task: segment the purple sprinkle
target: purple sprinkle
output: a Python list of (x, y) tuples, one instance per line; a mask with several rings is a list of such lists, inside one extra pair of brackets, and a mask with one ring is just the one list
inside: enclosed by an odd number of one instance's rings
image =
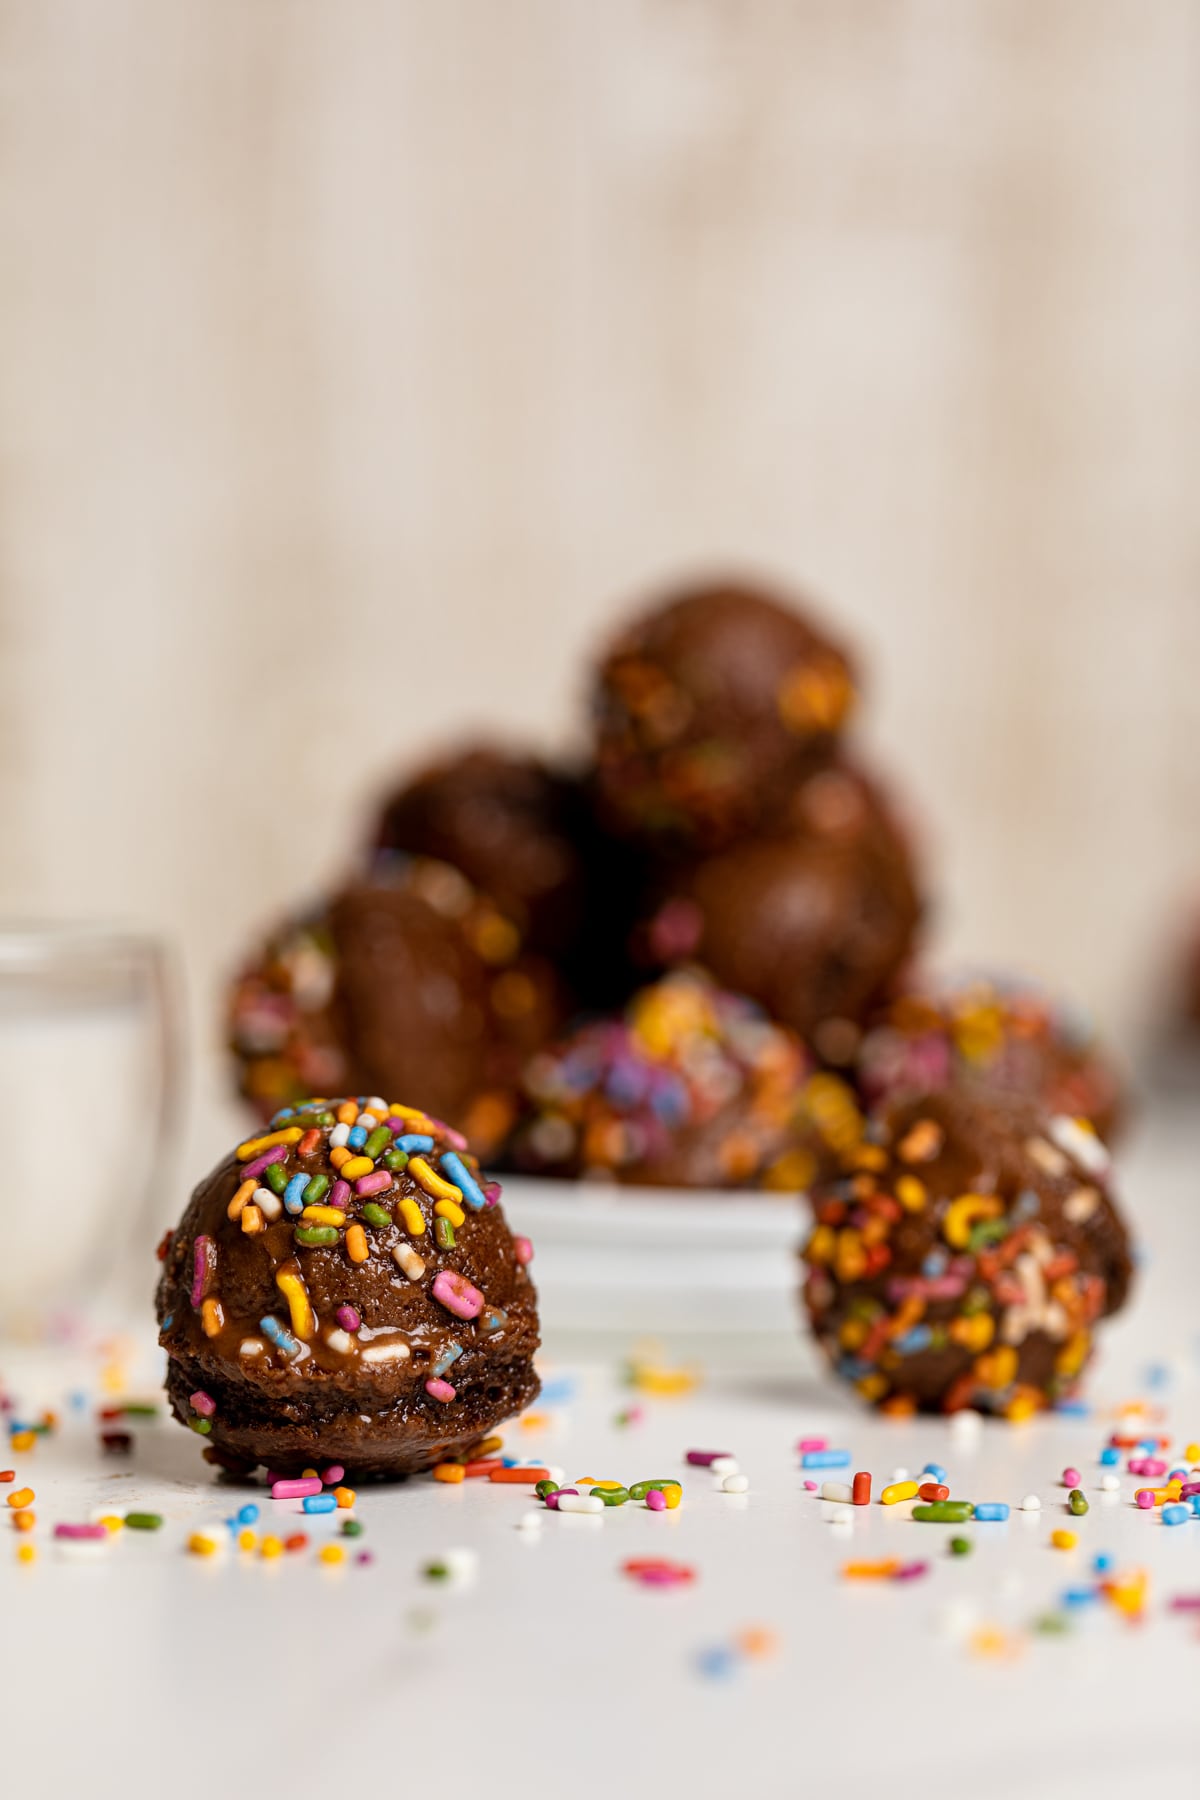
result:
[(241, 1174), (243, 1179), (252, 1179), (257, 1177), (270, 1165), (287, 1159), (288, 1147), (284, 1145), (276, 1145), (242, 1167)]
[(78, 1541), (97, 1541), (106, 1540), (109, 1534), (107, 1528), (101, 1524), (81, 1524), (57, 1523), (54, 1529), (54, 1538)]
[(372, 1551), (364, 1549), (358, 1552), (355, 1561), (361, 1565), (368, 1565), (374, 1562), (375, 1558)]
[(686, 1454), (686, 1461), (689, 1465), (708, 1468), (715, 1460), (733, 1454), (725, 1451), (690, 1450)]
[(345, 1473), (344, 1466), (337, 1464), (330, 1464), (322, 1473), (322, 1480), (326, 1486), (335, 1486), (343, 1480)]
[(1172, 1611), (1200, 1611), (1200, 1594), (1194, 1595), (1182, 1595), (1173, 1597), (1169, 1604)]
[(502, 1188), (498, 1181), (491, 1180), (483, 1183), (482, 1188), (488, 1206), (495, 1206), (501, 1198)]
[(212, 1237), (202, 1234), (194, 1240), (193, 1281), (191, 1293), (191, 1303), (194, 1309), (199, 1310), (204, 1297), (215, 1257), (215, 1246)]
[(212, 1397), (203, 1390), (198, 1390), (191, 1394), (189, 1403), (194, 1411), (204, 1417), (212, 1417), (216, 1411), (216, 1403)]
[(894, 1574), (893, 1579), (899, 1581), (906, 1581), (924, 1576), (928, 1572), (930, 1565), (925, 1560), (902, 1565)]
[(361, 1326), (361, 1317), (356, 1308), (348, 1304), (344, 1304), (337, 1309), (335, 1316), (338, 1323), (345, 1331), (353, 1333), (358, 1331)]
[(334, 1184), (327, 1198), (326, 1205), (345, 1212), (351, 1191), (349, 1183), (339, 1178)]

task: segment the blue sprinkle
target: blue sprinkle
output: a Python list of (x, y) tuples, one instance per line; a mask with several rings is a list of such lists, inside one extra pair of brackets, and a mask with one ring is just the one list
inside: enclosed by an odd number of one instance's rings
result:
[(944, 1274), (948, 1265), (948, 1254), (940, 1248), (930, 1251), (926, 1256), (922, 1264), (922, 1274), (928, 1279), (935, 1279)]
[(725, 1646), (714, 1646), (699, 1652), (696, 1658), (696, 1665), (700, 1673), (710, 1679), (728, 1679), (735, 1673), (738, 1659), (735, 1653)]
[(1145, 1370), (1144, 1381), (1149, 1388), (1156, 1389), (1169, 1385), (1171, 1378), (1171, 1372), (1167, 1365), (1161, 1363), (1152, 1365)]
[(1020, 1192), (1014, 1205), (1013, 1210), (1014, 1215), (1020, 1218), (1030, 1218), (1035, 1216), (1039, 1213), (1041, 1206), (1041, 1197), (1034, 1189), (1025, 1189)]
[(284, 1107), (276, 1112), (271, 1119), (270, 1124), (272, 1128), (280, 1124), (287, 1119), (293, 1116), (295, 1109), (291, 1107)]
[(444, 1152), (441, 1157), (441, 1170), (451, 1181), (461, 1189), (464, 1198), (470, 1206), (476, 1210), (482, 1210), (487, 1203), (485, 1194), (477, 1181), (454, 1152)]
[(929, 1476), (939, 1485), (948, 1485), (948, 1480), (946, 1471), (942, 1465), (928, 1461), (923, 1468), (922, 1473)]
[(1166, 1526), (1176, 1526), (1182, 1524), (1193, 1516), (1191, 1509), (1188, 1504), (1178, 1503), (1162, 1507), (1162, 1523)]
[(323, 1493), (305, 1496), (302, 1501), (302, 1510), (307, 1514), (323, 1514), (337, 1510), (338, 1503), (335, 1495)]
[(368, 1134), (365, 1127), (356, 1124), (349, 1131), (347, 1142), (348, 1148), (359, 1149), (365, 1144)]
[(395, 1147), (411, 1155), (431, 1151), (434, 1146), (433, 1138), (425, 1135), (417, 1134), (403, 1134), (395, 1137)]
[(253, 1503), (247, 1503), (240, 1508), (236, 1516), (238, 1525), (245, 1526), (253, 1524), (259, 1517), (259, 1507)]
[(463, 1353), (463, 1347), (459, 1342), (451, 1341), (433, 1364), (434, 1376), (441, 1377)]
[(1114, 1565), (1114, 1557), (1109, 1553), (1098, 1553), (1093, 1560), (1093, 1569), (1095, 1573), (1102, 1574), (1111, 1570)]
[(847, 1467), (851, 1461), (851, 1453), (847, 1450), (806, 1451), (801, 1457), (801, 1466), (806, 1469), (821, 1469)]
[(1098, 1591), (1093, 1588), (1073, 1588), (1064, 1591), (1061, 1597), (1061, 1603), (1064, 1607), (1076, 1608), (1091, 1604), (1098, 1599)]
[(173, 1313), (167, 1315), (163, 1322), (163, 1329), (166, 1330), (170, 1328), (173, 1323)]
[(1010, 1515), (1010, 1509), (1008, 1503), (994, 1502), (975, 1503), (974, 1512), (975, 1521), (1000, 1522), (1007, 1520)]
[[(79, 1411), (85, 1409), (88, 1403), (88, 1396), (80, 1390), (74, 1390), (68, 1397), (68, 1402), (72, 1410)], [(164, 1326), (170, 1323), (169, 1318), (164, 1322)]]
[(892, 1348), (900, 1355), (916, 1354), (928, 1347), (931, 1339), (931, 1328), (926, 1324), (919, 1324), (892, 1340)]
[(542, 1406), (566, 1404), (575, 1397), (578, 1385), (577, 1379), (572, 1376), (561, 1376), (543, 1384), (540, 1398)]
[(1120, 1451), (1114, 1446), (1106, 1446), (1100, 1451), (1099, 1461), (1102, 1466), (1110, 1467), (1118, 1465), (1120, 1460)]
[(303, 1210), (303, 1195), (311, 1177), (305, 1173), (297, 1173), (290, 1178), (285, 1188), (283, 1198), (285, 1207), (290, 1214), (297, 1215)]
[(1196, 1517), (1200, 1519), (1200, 1494), (1195, 1494), (1189, 1497), (1189, 1502)]
[(300, 1354), (302, 1347), (299, 1342), (282, 1324), (274, 1315), (267, 1315), (260, 1319), (259, 1324), (262, 1331), (275, 1346), (292, 1358)]
[(1086, 1401), (1073, 1399), (1071, 1400), (1064, 1400), (1056, 1404), (1054, 1408), (1056, 1415), (1067, 1417), (1089, 1417), (1091, 1409)]
[(508, 1316), (505, 1310), (497, 1307), (487, 1309), (480, 1318), (480, 1328), (485, 1335), (490, 1335), (499, 1331), (507, 1324)]

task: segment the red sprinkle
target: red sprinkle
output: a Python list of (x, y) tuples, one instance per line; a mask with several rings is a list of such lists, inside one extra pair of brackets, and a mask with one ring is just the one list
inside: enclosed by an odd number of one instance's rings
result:
[(311, 1155), (321, 1142), (321, 1132), (316, 1128), (312, 1128), (305, 1132), (297, 1145), (297, 1156), (304, 1157)]
[(852, 1485), (852, 1501), (855, 1506), (864, 1506), (869, 1505), (871, 1497), (872, 1478), (869, 1472), (862, 1471), (855, 1474)]
[(950, 1491), (948, 1487), (937, 1483), (929, 1482), (921, 1485), (918, 1490), (920, 1501), (934, 1503), (949, 1499)]
[(284, 1550), (291, 1552), (302, 1550), (307, 1547), (309, 1540), (305, 1533), (294, 1533), (284, 1539)]

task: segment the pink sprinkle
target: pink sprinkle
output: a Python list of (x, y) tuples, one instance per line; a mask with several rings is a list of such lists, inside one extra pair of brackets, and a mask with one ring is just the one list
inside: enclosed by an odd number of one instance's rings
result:
[(331, 1464), (322, 1473), (322, 1482), (328, 1486), (334, 1486), (338, 1484), (344, 1479), (345, 1471), (343, 1466), (338, 1464)]
[(797, 1449), (799, 1453), (820, 1452), (828, 1448), (828, 1440), (823, 1437), (806, 1437), (798, 1440)]
[(57, 1523), (54, 1529), (54, 1538), (78, 1541), (100, 1541), (108, 1538), (108, 1529), (103, 1524), (81, 1524)]
[(216, 1248), (212, 1237), (201, 1234), (194, 1241), (193, 1280), (191, 1295), (191, 1302), (194, 1309), (198, 1310), (205, 1296), (215, 1264)]
[(524, 1266), (532, 1261), (534, 1253), (532, 1242), (528, 1237), (514, 1235), (513, 1242), (514, 1253), (519, 1264)]
[(477, 1317), (484, 1305), (484, 1295), (460, 1274), (450, 1270), (441, 1270), (435, 1278), (431, 1290), (434, 1298), (456, 1316), (466, 1321)]
[(650, 1489), (646, 1495), (646, 1504), (649, 1509), (657, 1512), (667, 1510), (667, 1503), (665, 1497), (661, 1491), (656, 1489)]
[(240, 1172), (242, 1179), (253, 1179), (260, 1175), (268, 1166), (286, 1159), (288, 1152), (287, 1145), (277, 1145), (257, 1157), (243, 1167)]
[(489, 1207), (497, 1204), (501, 1197), (502, 1191), (501, 1184), (497, 1181), (491, 1180), (482, 1183), (482, 1189), (486, 1201)]
[(1143, 1476), (1147, 1474), (1146, 1461), (1144, 1457), (1130, 1458), (1127, 1464), (1127, 1472), (1136, 1476)]
[(454, 1400), (456, 1396), (456, 1389), (451, 1384), (440, 1378), (435, 1377), (427, 1380), (424, 1385), (426, 1391), (430, 1396), (443, 1403), (448, 1403)]
[(216, 1411), (216, 1404), (212, 1397), (202, 1390), (198, 1390), (190, 1395), (189, 1404), (194, 1411), (204, 1417), (212, 1417)]
[(349, 1183), (339, 1178), (334, 1184), (326, 1200), (326, 1205), (345, 1212), (351, 1191)]
[(1168, 1465), (1166, 1461), (1154, 1458), (1145, 1458), (1143, 1473), (1148, 1477), (1159, 1478), (1166, 1474)]
[(817, 1483), (810, 1479), (806, 1479), (803, 1484), (806, 1491), (813, 1492), (817, 1491)]
[(335, 1315), (338, 1324), (348, 1332), (357, 1332), (361, 1325), (361, 1316), (353, 1306), (346, 1304), (338, 1308)]
[(1196, 1595), (1182, 1595), (1173, 1597), (1170, 1603), (1171, 1609), (1177, 1611), (1200, 1611), (1200, 1594)]
[(1195, 1481), (1182, 1484), (1180, 1491), (1180, 1500), (1187, 1499), (1200, 1492), (1200, 1481)]
[(273, 1482), (271, 1490), (271, 1497), (276, 1500), (299, 1499), (322, 1493), (322, 1483), (319, 1477), (305, 1477), (294, 1479), (279, 1479)]
[(368, 1565), (374, 1562), (375, 1558), (372, 1551), (365, 1549), (358, 1552), (355, 1561), (361, 1565)]
[(1069, 1466), (1062, 1471), (1062, 1484), (1068, 1488), (1079, 1488), (1082, 1484), (1082, 1476), (1076, 1468)]
[(928, 1571), (930, 1565), (925, 1560), (902, 1565), (894, 1574), (893, 1579), (897, 1581), (906, 1581), (924, 1576)]
[(386, 1191), (392, 1186), (392, 1176), (385, 1170), (377, 1170), (360, 1178), (354, 1183), (354, 1192), (360, 1197), (365, 1197)]
[(445, 1140), (452, 1149), (458, 1152), (466, 1152), (469, 1148), (469, 1142), (463, 1135), (443, 1121), (430, 1117), (430, 1122), (434, 1128), (434, 1135)]
[(1138, 1508), (1144, 1510), (1151, 1509), (1155, 1503), (1154, 1495), (1151, 1490), (1142, 1488), (1136, 1492), (1135, 1503)]

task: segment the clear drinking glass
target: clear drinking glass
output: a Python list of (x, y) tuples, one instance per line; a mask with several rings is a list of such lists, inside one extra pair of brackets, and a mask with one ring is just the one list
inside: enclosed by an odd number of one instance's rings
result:
[(0, 1185), (0, 1338), (67, 1332), (80, 1320), (118, 1309), (148, 1284), (157, 1190), (180, 1096), (179, 1038), (170, 963), (162, 944), (151, 938), (98, 925), (0, 925), (0, 1093), (4, 1100), (3, 1181)]

